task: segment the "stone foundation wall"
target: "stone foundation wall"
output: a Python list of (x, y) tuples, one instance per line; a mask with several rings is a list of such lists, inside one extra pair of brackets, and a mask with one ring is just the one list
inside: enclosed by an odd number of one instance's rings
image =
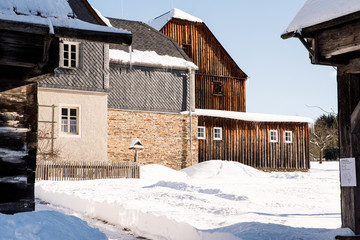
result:
[[(108, 161), (134, 161), (134, 150), (128, 150), (133, 138), (139, 138), (144, 146), (144, 150), (139, 152), (139, 160), (142, 165), (151, 164), (160, 164), (178, 170), (191, 165), (190, 154), (190, 120), (188, 115), (163, 113), (144, 112), (132, 111), (108, 110)], [(193, 146), (192, 155), (193, 164), (198, 163), (198, 151), (197, 128), (198, 120), (197, 116), (193, 116), (192, 121), (192, 142)]]

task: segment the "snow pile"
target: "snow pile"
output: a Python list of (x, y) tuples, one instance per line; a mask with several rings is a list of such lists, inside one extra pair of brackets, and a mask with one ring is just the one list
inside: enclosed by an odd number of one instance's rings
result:
[(360, 11), (360, 1), (356, 0), (308, 0), (297, 14), (283, 34), (297, 31), (301, 31), (301, 29), (308, 27), (347, 15), (356, 12)]
[(110, 49), (109, 52), (110, 60), (113, 62), (117, 62), (123, 64), (129, 64), (145, 66), (161, 67), (166, 68), (192, 69), (197, 70), (197, 66), (193, 63), (182, 58), (173, 57), (166, 55), (159, 55), (154, 51), (143, 51), (133, 50), (130, 57), (130, 55), (128, 52), (120, 50), (114, 49)]
[(0, 239), (23, 240), (49, 240), (47, 239), (56, 240), (77, 240), (81, 239), (92, 240), (106, 240), (108, 239), (105, 234), (96, 229), (89, 227), (86, 222), (85, 222), (80, 219), (73, 216), (68, 216), (58, 212), (52, 211), (43, 211), (39, 212), (30, 212), (11, 215), (0, 214)]
[(149, 20), (148, 24), (159, 31), (160, 30), (165, 26), (167, 22), (174, 18), (185, 20), (193, 22), (198, 22), (202, 23), (203, 22), (202, 19), (195, 17), (179, 9), (175, 8), (168, 12), (154, 19)]
[[(310, 125), (314, 125), (314, 121), (310, 118), (297, 116), (286, 116), (282, 115), (264, 114), (256, 113), (240, 112), (228, 111), (216, 110), (200, 109), (196, 109), (194, 113), (192, 114), (202, 116), (218, 117), (234, 119), (246, 121), (263, 122), (298, 122), (309, 123)], [(183, 112), (183, 114), (188, 114), (188, 112)]]
[(74, 14), (67, 1), (65, 0), (35, 0), (37, 1), (29, 0), (7, 0), (5, 1), (0, 1), (0, 20), (14, 21), (49, 26), (50, 32), (54, 34), (51, 30), (53, 26), (58, 27), (63, 27), (82, 30), (89, 30), (102, 32), (121, 33), (130, 33), (121, 29), (92, 24), (73, 18)]
[(340, 198), (338, 162), (326, 162), (321, 165), (312, 162), (312, 168), (309, 172), (265, 173), (236, 162), (218, 161), (207, 161), (180, 171), (175, 171), (159, 165), (150, 165), (141, 167), (141, 179), (129, 179), (101, 180), (77, 182), (61, 182), (41, 181), (36, 184), (36, 196), (53, 204), (65, 206), (83, 214), (105, 220), (110, 223), (129, 228), (138, 235), (154, 239), (266, 239), (288, 240), (286, 239), (321, 240), (334, 239), (334, 235), (354, 235), (349, 229), (341, 229)]

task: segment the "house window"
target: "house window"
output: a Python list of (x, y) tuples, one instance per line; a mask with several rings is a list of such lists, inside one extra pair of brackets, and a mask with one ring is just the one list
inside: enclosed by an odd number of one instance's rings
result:
[(206, 128), (204, 127), (200, 127), (199, 125), (198, 130), (198, 139), (204, 139), (202, 140), (206, 139), (206, 130), (205, 132)]
[(221, 82), (213, 82), (213, 95), (218, 96), (223, 96), (223, 86)]
[(222, 140), (222, 128), (220, 127), (214, 127), (213, 132), (214, 136), (214, 140)]
[(292, 143), (292, 131), (285, 131), (285, 143)]
[(79, 135), (79, 108), (73, 107), (62, 107), (61, 110), (61, 132), (67, 134)]
[(61, 55), (60, 57), (61, 67), (68, 68), (77, 68), (79, 65), (79, 43), (75, 42), (63, 42), (65, 43), (61, 44), (61, 49), (60, 53)]
[(276, 130), (270, 130), (270, 142), (278, 142), (278, 131)]

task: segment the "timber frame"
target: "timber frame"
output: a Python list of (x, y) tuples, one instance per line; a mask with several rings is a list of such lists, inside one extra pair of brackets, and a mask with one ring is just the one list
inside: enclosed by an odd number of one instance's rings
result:
[(341, 197), (342, 227), (347, 227), (353, 230), (356, 234), (360, 234), (360, 29), (360, 12), (354, 12), (354, 13), (312, 26), (302, 29), (301, 33), (297, 32), (290, 32), (280, 36), (284, 39), (291, 37), (298, 37), (310, 53), (311, 64), (328, 65), (337, 67), (338, 99), (339, 133), (340, 158), (356, 158), (356, 163), (357, 187), (341, 187)]

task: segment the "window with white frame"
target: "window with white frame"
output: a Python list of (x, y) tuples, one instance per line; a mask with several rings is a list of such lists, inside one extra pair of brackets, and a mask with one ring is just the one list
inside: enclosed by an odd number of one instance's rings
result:
[(278, 131), (276, 130), (270, 130), (270, 142), (275, 142), (273, 143), (278, 142)]
[(66, 68), (77, 68), (79, 65), (79, 43), (77, 42), (66, 42), (66, 41), (61, 44), (61, 48), (60, 55), (61, 53), (60, 59), (60, 63), (61, 67)]
[(206, 128), (202, 126), (199, 126), (198, 129), (198, 139), (206, 139)]
[(65, 134), (79, 135), (79, 108), (77, 107), (61, 107), (61, 132)]
[(222, 128), (220, 127), (214, 127), (213, 132), (214, 141), (215, 140), (222, 140)]
[(285, 143), (292, 143), (292, 131), (285, 131)]

